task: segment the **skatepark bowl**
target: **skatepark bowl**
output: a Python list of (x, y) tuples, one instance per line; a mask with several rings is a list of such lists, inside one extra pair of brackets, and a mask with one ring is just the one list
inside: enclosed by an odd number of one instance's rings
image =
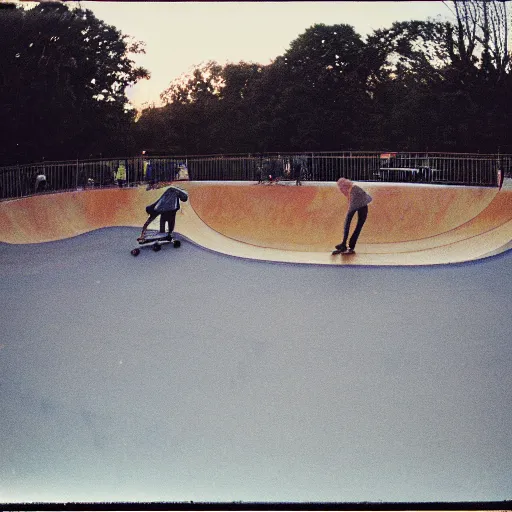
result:
[(347, 203), (333, 183), (308, 183), (301, 187), (249, 183), (183, 182), (190, 199), (177, 214), (175, 233), (182, 247), (166, 244), (160, 252), (144, 251), (136, 258), (130, 254), (146, 218), (145, 208), (163, 192), (142, 187), (101, 189), (41, 195), (0, 202), (1, 297), (0, 384), (0, 502), (332, 502), (484, 502), (510, 499), (512, 475), (511, 399), (512, 319), (507, 312), (512, 294), (512, 191), (491, 188), (372, 183), (357, 183), (374, 197), (354, 256), (330, 255), (340, 240)]

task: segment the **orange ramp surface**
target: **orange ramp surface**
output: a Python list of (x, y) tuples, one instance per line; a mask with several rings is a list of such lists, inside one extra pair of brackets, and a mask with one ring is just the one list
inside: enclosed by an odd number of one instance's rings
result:
[[(512, 239), (512, 191), (492, 188), (368, 183), (358, 183), (374, 198), (369, 207), (369, 215), (356, 248), (357, 254), (349, 256), (331, 255), (334, 245), (341, 241), (347, 202), (334, 183), (308, 183), (301, 187), (280, 185), (261, 185), (243, 182), (181, 182), (177, 185), (189, 191), (189, 202), (183, 204), (177, 218), (175, 231), (202, 247), (232, 256), (279, 262), (342, 265), (422, 265), (452, 263), (474, 260), (508, 250)], [(147, 191), (143, 187), (119, 189), (101, 189), (42, 195), (0, 202), (0, 240), (9, 243), (39, 243), (71, 237), (96, 229), (113, 226), (142, 226), (147, 217), (144, 208), (160, 196), (164, 189)]]

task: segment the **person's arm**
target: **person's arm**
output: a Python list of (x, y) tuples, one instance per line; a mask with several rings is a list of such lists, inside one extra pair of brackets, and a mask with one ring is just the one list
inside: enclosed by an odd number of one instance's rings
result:
[(156, 184), (151, 184), (146, 187), (146, 190), (153, 190), (163, 188), (169, 186), (174, 182), (170, 181), (167, 181), (169, 182), (160, 182)]
[(188, 193), (185, 191), (181, 189), (174, 187), (172, 188), (175, 188), (177, 190), (178, 196), (181, 201), (186, 202), (188, 201)]
[(171, 184), (172, 186), (173, 181), (169, 181), (165, 182), (161, 182), (154, 188), (158, 189), (170, 186)]
[(147, 229), (150, 223), (154, 218), (153, 216), (149, 216), (147, 220), (143, 226), (142, 229), (140, 237), (137, 239), (139, 240), (143, 239), (145, 235)]

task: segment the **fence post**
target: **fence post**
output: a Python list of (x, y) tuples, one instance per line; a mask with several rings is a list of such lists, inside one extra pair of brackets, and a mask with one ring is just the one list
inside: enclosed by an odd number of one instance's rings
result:
[(22, 185), (21, 180), (21, 171), (19, 163), (17, 163), (17, 169), (18, 193), (19, 197), (22, 197), (23, 195)]
[(78, 184), (79, 168), (79, 160), (77, 157), (76, 162), (76, 167), (75, 184), (75, 190), (79, 189), (78, 188)]

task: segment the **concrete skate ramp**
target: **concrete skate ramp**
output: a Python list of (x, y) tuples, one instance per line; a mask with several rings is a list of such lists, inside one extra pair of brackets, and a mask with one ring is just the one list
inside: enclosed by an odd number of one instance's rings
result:
[[(178, 184), (189, 191), (190, 199), (177, 216), (176, 231), (190, 240), (208, 249), (238, 257), (283, 262), (344, 265), (423, 265), (462, 262), (481, 258), (508, 250), (512, 239), (512, 191), (487, 188), (365, 183), (360, 184), (374, 199), (369, 208), (369, 215), (357, 245), (357, 254), (350, 256), (331, 256), (332, 247), (341, 240), (347, 201), (334, 184), (308, 184), (302, 187), (245, 183), (186, 182)], [(141, 187), (126, 189), (107, 189), (43, 195), (0, 203), (0, 240), (9, 243), (36, 243), (66, 238), (96, 229), (112, 226), (141, 226), (146, 218), (145, 207), (159, 197), (163, 190), (147, 191)]]

